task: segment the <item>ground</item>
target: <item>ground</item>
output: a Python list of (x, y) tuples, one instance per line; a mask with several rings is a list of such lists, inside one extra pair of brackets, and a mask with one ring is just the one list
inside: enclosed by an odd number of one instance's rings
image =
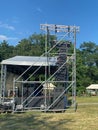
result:
[(78, 104), (78, 108), (76, 112), (74, 110), (70, 110), (70, 109), (63, 113), (51, 113), (33, 112), (32, 111), (28, 112), (19, 114), (0, 114), (0, 130), (89, 130), (98, 130), (98, 97), (96, 96), (94, 97), (78, 97), (77, 100)]

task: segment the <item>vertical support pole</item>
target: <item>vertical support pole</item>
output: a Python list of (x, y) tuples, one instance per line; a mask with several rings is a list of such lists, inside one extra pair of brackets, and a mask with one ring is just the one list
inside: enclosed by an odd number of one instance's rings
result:
[(73, 66), (74, 70), (74, 76), (73, 74), (74, 80), (74, 87), (73, 85), (74, 89), (73, 91), (74, 99), (74, 108), (76, 108), (76, 27), (74, 27), (74, 61), (73, 65), (75, 66)]
[[(50, 42), (50, 32), (48, 26), (47, 28), (47, 46), (48, 44), (47, 48), (48, 53), (47, 54), (47, 59), (48, 71), (47, 69), (48, 73), (48, 79), (50, 76), (50, 62), (49, 64), (50, 52), (48, 50), (50, 50), (50, 45), (51, 47)], [(48, 81), (47, 88), (49, 88), (47, 91), (48, 99), (48, 105), (47, 103), (48, 107), (50, 104), (50, 81), (49, 83)]]
[(1, 86), (0, 95), (3, 99), (3, 102), (5, 97), (5, 92), (6, 80), (6, 73), (7, 69), (6, 65), (1, 65)]
[(15, 77), (13, 80), (13, 114), (15, 110)]
[[(21, 100), (21, 104), (23, 104), (23, 82), (22, 84), (22, 95)], [(23, 107), (22, 106), (22, 108), (23, 108)]]
[[(47, 96), (47, 62), (48, 58), (46, 61), (45, 70), (45, 82), (46, 86), (45, 91), (45, 112), (47, 108), (47, 98), (46, 100)], [(45, 56), (47, 59), (47, 36), (48, 28), (47, 26), (46, 31), (45, 44)]]

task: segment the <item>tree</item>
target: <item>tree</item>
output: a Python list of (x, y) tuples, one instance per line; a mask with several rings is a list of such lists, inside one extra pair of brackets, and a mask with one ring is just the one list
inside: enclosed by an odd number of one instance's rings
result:
[(77, 53), (77, 83), (78, 87), (86, 87), (90, 84), (94, 83), (98, 83), (98, 63), (97, 65), (98, 61), (98, 57), (97, 59), (98, 53), (98, 47), (95, 43), (91, 42), (83, 42), (85, 43), (81, 44), (80, 48)]
[(93, 66), (95, 63), (94, 55), (96, 55), (96, 50), (95, 52), (96, 48), (96, 44), (92, 42), (83, 42), (85, 43), (81, 44), (80, 48), (82, 55), (83, 60), (85, 65), (89, 66)]
[[(89, 85), (93, 83), (98, 83), (98, 45), (92, 42), (85, 42), (81, 44), (80, 48), (76, 49), (76, 69), (77, 87), (77, 91), (82, 90), (82, 91)], [(17, 55), (26, 56), (39, 56), (45, 53), (45, 45), (46, 35), (40, 34), (35, 34), (37, 33), (33, 34), (28, 38), (23, 39), (15, 46), (10, 45), (5, 41), (1, 42), (0, 47), (0, 61), (4, 60)], [(56, 43), (51, 41), (56, 41), (56, 37), (48, 34), (47, 37), (48, 51), (51, 47), (55, 46), (53, 45)], [(52, 54), (56, 52), (57, 50), (57, 48), (54, 48), (51, 52)], [(71, 43), (71, 47), (69, 49), (70, 52), (72, 52), (73, 45)]]
[[(46, 44), (46, 42), (47, 42), (47, 51), (53, 46), (53, 42), (52, 41), (56, 39), (56, 37), (54, 35), (43, 35), (43, 34), (37, 34), (36, 33), (32, 35), (29, 37), (30, 42), (32, 42), (33, 45), (33, 52), (35, 50), (36, 47), (36, 52), (34, 53), (34, 55), (42, 55), (43, 53), (45, 53), (45, 44)], [(47, 40), (47, 41), (46, 41)]]
[(27, 39), (22, 39), (18, 44), (17, 46), (16, 44), (15, 50), (15, 54), (18, 55), (24, 56), (28, 56), (32, 55), (31, 49), (32, 51), (32, 43)]
[(5, 59), (9, 58), (13, 56), (14, 46), (12, 46), (7, 43), (7, 41), (3, 40), (5, 41), (1, 42), (0, 47), (0, 62)]

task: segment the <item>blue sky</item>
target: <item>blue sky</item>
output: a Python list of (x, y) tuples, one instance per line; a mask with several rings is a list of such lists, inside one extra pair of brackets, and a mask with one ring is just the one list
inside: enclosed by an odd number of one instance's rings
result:
[(77, 35), (77, 47), (79, 47), (81, 43), (91, 41), (97, 44), (98, 44), (98, 28), (97, 30), (98, 22), (98, 0), (0, 0), (0, 42), (3, 40), (7, 40), (9, 44), (16, 45), (17, 45), (20, 40), (24, 38), (27, 38), (35, 32), (37, 33), (41, 33), (40, 26), (40, 24), (48, 23), (49, 24), (73, 25), (80, 26), (80, 31)]

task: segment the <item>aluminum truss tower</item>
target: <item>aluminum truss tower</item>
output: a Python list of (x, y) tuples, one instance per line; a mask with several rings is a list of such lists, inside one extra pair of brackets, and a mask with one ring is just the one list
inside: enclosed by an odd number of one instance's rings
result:
[[(76, 109), (76, 33), (79, 32), (79, 27), (75, 26), (56, 25), (55, 25), (53, 24), (41, 24), (40, 27), (41, 31), (42, 29), (46, 34), (45, 52), (47, 59), (47, 63), (50, 55), (51, 56), (52, 55), (57, 56), (57, 61), (56, 63), (57, 69), (53, 75), (50, 77), (48, 81), (46, 80), (45, 82), (51, 82), (55, 84), (59, 89), (59, 85), (60, 86), (64, 88), (62, 92), (57, 96), (53, 102), (47, 109), (48, 110), (54, 106), (54, 105), (62, 96), (66, 95), (69, 89), (71, 88), (72, 96), (72, 104)], [(49, 42), (49, 36), (50, 36), (52, 35), (56, 36), (56, 40), (53, 45), (49, 47), (50, 43)], [(54, 76), (54, 81), (51, 80), (51, 77), (53, 78)], [(60, 91), (60, 89), (57, 90)], [(67, 101), (68, 100), (64, 101), (67, 102)], [(54, 49), (55, 51), (53, 51)], [(45, 75), (47, 76), (47, 74)], [(47, 77), (45, 78), (47, 79)], [(56, 50), (55, 49), (56, 47)]]
[[(66, 106), (64, 102), (65, 107), (60, 107), (63, 103), (68, 92), (68, 90), (70, 90), (72, 98), (72, 104), (75, 108), (76, 100), (76, 33), (79, 32), (79, 27), (75, 26), (56, 25), (54, 24), (41, 24), (40, 27), (40, 29), (44, 32), (45, 36), (45, 53), (40, 56), (39, 59), (43, 56), (46, 57), (45, 63), (44, 67), (45, 66), (44, 70), (45, 70), (44, 76), (44, 80), (43, 81), (35, 80), (36, 79), (30, 80), (31, 77), (35, 76), (35, 75), (42, 66), (40, 66), (31, 74), (30, 74), (28, 78), (24, 80), (21, 80), (21, 79), (25, 73), (31, 69), (33, 65), (32, 65), (25, 70), (17, 79), (14, 79), (13, 84), (13, 92), (16, 92), (16, 86), (17, 88), (18, 84), (21, 84), (21, 90), (22, 94), (21, 95), (20, 104), (19, 102), (16, 108), (14, 103), (13, 105), (13, 111), (17, 111), (19, 109), (23, 109), (23, 110), (27, 109), (31, 109), (29, 106), (30, 102), (31, 104), (34, 99), (34, 103), (35, 101), (36, 96), (41, 92), (43, 93), (43, 98), (40, 98), (40, 100), (44, 100), (40, 106), (33, 106), (32, 109), (38, 110), (38, 109), (42, 111), (51, 111), (57, 109), (61, 110), (65, 110), (67, 105)], [(5, 95), (4, 91), (5, 87), (6, 67), (7, 66), (2, 66), (1, 71), (1, 95), (4, 99)], [(26, 97), (24, 97), (24, 85), (27, 84), (35, 84), (35, 86), (37, 85), (36, 89), (30, 93), (31, 94)], [(52, 72), (52, 71), (50, 63), (51, 57), (55, 57), (57, 59), (55, 65), (56, 66), (56, 70)], [(51, 42), (50, 39), (51, 35), (52, 36), (56, 39), (53, 39)], [(57, 87), (54, 88), (51, 88), (50, 84), (51, 84)], [(17, 96), (13, 95), (13, 99), (16, 99), (16, 97)], [(57, 108), (55, 107), (58, 103), (59, 104)], [(44, 89), (43, 87), (41, 89), (41, 86), (44, 86), (45, 85)], [(67, 102), (67, 101), (68, 100), (64, 101)]]

